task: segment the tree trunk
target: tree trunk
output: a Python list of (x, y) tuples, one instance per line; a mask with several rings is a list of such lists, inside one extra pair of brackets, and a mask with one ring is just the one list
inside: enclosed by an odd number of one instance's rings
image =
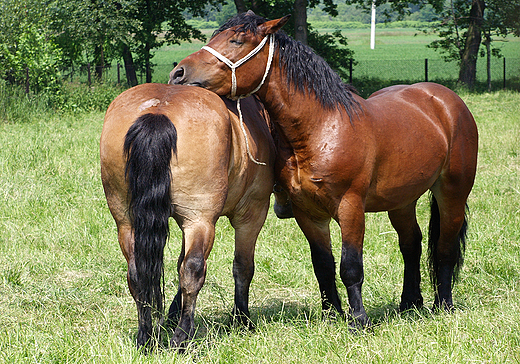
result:
[(472, 6), (470, 12), (470, 17), (465, 46), (461, 59), (459, 75), (459, 82), (466, 85), (471, 89), (473, 88), (476, 80), (476, 68), (478, 53), (482, 38), (482, 31), (481, 26), (482, 26), (485, 4), (484, 0), (472, 0)]
[(128, 85), (132, 87), (138, 84), (135, 67), (134, 64), (132, 55), (130, 50), (128, 46), (124, 44), (122, 54), (124, 62), (125, 67), (125, 71)]
[(151, 83), (152, 81), (152, 72), (150, 63), (151, 55), (151, 47), (148, 41), (145, 45), (145, 55), (144, 53), (145, 61), (145, 69), (146, 83)]
[(104, 56), (103, 47), (101, 46), (96, 46), (95, 49), (95, 76), (97, 80), (97, 81), (101, 82), (103, 77), (104, 65)]
[(295, 0), (294, 5), (295, 30), (295, 39), (301, 42), (306, 45), (308, 44), (307, 39), (307, 0)]
[(488, 92), (491, 92), (491, 40), (491, 35), (489, 31), (485, 31), (484, 34), (485, 36), (485, 40), (484, 40), (486, 48), (486, 58), (487, 62), (486, 66), (487, 72), (487, 82)]
[(244, 13), (248, 10), (246, 5), (245, 4), (244, 0), (234, 0), (236, 6), (237, 12), (237, 14)]

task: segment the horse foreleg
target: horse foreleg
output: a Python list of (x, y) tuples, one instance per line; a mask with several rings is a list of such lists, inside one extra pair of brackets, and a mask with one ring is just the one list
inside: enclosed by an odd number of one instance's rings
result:
[(404, 208), (399, 210), (388, 211), (388, 215), (393, 227), (398, 232), (400, 250), (403, 256), (404, 266), (403, 291), (401, 296), (400, 311), (405, 311), (413, 307), (420, 308), (423, 306), (423, 299), (420, 288), (421, 277), (420, 272), (420, 265), (422, 233), (416, 219), (416, 202)]
[(199, 223), (183, 228), (184, 239), (184, 245), (183, 249), (185, 255), (180, 265), (179, 274), (179, 280), (181, 299), (180, 319), (177, 327), (170, 341), (171, 346), (176, 347), (180, 347), (189, 339), (193, 337), (195, 330), (194, 318), (196, 302), (198, 294), (204, 283), (207, 269), (206, 261), (213, 245), (215, 234), (215, 229), (213, 224), (207, 223)]
[(342, 239), (342, 248), (340, 268), (340, 275), (343, 282), (346, 287), (349, 301), (349, 314), (352, 321), (350, 325), (352, 329), (357, 330), (366, 326), (370, 325), (370, 321), (365, 311), (363, 304), (361, 291), (364, 278), (363, 259), (363, 245), (365, 225), (364, 206), (363, 201), (357, 196), (350, 196), (350, 198), (344, 197), (340, 204), (338, 211), (338, 216)]
[(314, 220), (309, 217), (309, 215), (295, 207), (293, 207), (294, 214), (297, 222), (307, 239), (310, 246), (312, 261), (315, 275), (318, 281), (322, 303), (322, 309), (324, 313), (334, 314), (330, 309), (335, 309), (340, 315), (344, 314), (339, 296), (337, 290), (335, 278), (335, 263), (331, 248), (330, 231), (329, 225), (330, 223), (330, 218), (325, 218)]

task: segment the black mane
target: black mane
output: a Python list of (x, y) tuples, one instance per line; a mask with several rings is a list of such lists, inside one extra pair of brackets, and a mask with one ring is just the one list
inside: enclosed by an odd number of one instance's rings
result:
[[(286, 74), (289, 87), (293, 87), (297, 90), (306, 94), (314, 93), (316, 98), (322, 106), (328, 109), (334, 109), (343, 106), (349, 115), (355, 106), (359, 106), (352, 94), (357, 92), (352, 86), (344, 83), (339, 76), (327, 63), (323, 58), (318, 55), (309, 47), (293, 39), (280, 30), (275, 35), (275, 39), (278, 46), (280, 63)], [(247, 12), (235, 16), (231, 18), (213, 34), (217, 34), (229, 28), (236, 27), (235, 32), (251, 32), (256, 35), (258, 26), (266, 22), (265, 18), (258, 16), (251, 12)]]

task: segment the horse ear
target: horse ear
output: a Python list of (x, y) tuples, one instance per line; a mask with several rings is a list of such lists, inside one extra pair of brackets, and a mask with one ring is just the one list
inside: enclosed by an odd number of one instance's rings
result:
[(283, 17), (282, 18), (268, 21), (258, 26), (259, 32), (263, 35), (267, 35), (276, 33), (283, 25), (285, 25), (291, 16), (292, 15), (287, 15)]

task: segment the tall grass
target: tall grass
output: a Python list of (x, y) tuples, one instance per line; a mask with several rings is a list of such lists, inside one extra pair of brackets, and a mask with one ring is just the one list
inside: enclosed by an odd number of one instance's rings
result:
[(4, 81), (0, 79), (0, 123), (21, 123), (28, 122), (37, 118), (47, 117), (46, 114), (57, 112), (64, 113), (73, 113), (95, 111), (102, 111), (106, 109), (110, 103), (123, 89), (109, 84), (95, 84), (90, 87), (84, 84), (64, 82), (60, 87), (54, 90), (43, 91), (36, 94), (31, 93), (27, 94), (23, 88), (16, 86), (6, 85)]
[[(468, 204), (471, 210), (466, 260), (454, 292), (456, 312), (435, 314), (426, 309), (405, 314), (397, 313), (402, 284), (403, 266), (395, 234), (385, 214), (368, 214), (365, 244), (365, 283), (363, 290), (366, 308), (375, 326), (361, 335), (349, 334), (345, 321), (321, 321), (318, 287), (313, 272), (307, 243), (293, 220), (277, 220), (271, 211), (259, 238), (256, 254), (256, 271), (252, 286), (250, 307), (256, 331), (246, 332), (229, 326), (233, 295), (232, 265), (233, 255), (233, 230), (223, 218), (218, 223), (215, 246), (208, 262), (208, 275), (198, 301), (196, 317), (197, 337), (184, 355), (165, 349), (146, 356), (137, 352), (134, 344), (137, 321), (135, 306), (126, 286), (126, 265), (117, 243), (115, 225), (107, 209), (99, 175), (98, 143), (104, 112), (31, 114), (27, 120), (0, 124), (0, 297), (0, 363), (337, 363), (352, 362), (375, 363), (465, 363), (470, 362), (515, 363), (520, 361), (520, 186), (520, 93), (497, 92), (480, 95), (462, 95), (476, 118), (480, 132), (480, 149), (477, 179)], [(172, 300), (178, 280), (174, 272), (181, 239), (179, 230), (172, 224), (172, 234), (166, 250), (166, 298)], [(418, 208), (420, 225), (425, 229), (429, 219), (427, 201), (421, 198)], [(434, 304), (423, 261), (423, 288), (426, 306)], [(338, 259), (341, 248), (338, 227), (333, 225), (333, 250)], [(346, 290), (338, 280), (340, 294), (346, 307)]]

